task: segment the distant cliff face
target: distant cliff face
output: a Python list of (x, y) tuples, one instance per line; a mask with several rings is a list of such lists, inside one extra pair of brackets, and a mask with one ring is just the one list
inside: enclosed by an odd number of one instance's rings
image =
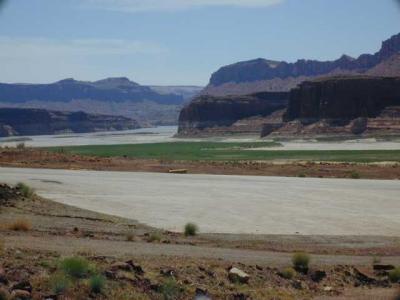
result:
[(178, 133), (181, 135), (194, 135), (202, 130), (217, 127), (223, 127), (230, 126), (240, 120), (257, 116), (264, 117), (278, 110), (286, 107), (289, 93), (281, 92), (275, 93), (260, 93), (244, 96), (228, 96), (224, 97), (200, 96), (194, 100), (188, 105), (182, 109), (179, 119), (179, 126)]
[(310, 123), (322, 119), (327, 119), (350, 120), (361, 117), (372, 118), (377, 116), (386, 107), (400, 105), (400, 78), (364, 77), (335, 77), (331, 78), (323, 79), (301, 83), (298, 88), (292, 89), (290, 93), (289, 102), (285, 118), (288, 121), (298, 119), (305, 123)]
[(140, 85), (125, 78), (109, 78), (93, 82), (77, 81), (73, 79), (67, 79), (49, 84), (0, 84), (0, 102), (25, 102), (34, 100), (38, 101), (67, 102), (78, 99), (89, 99), (103, 101), (110, 101), (119, 102), (123, 101), (140, 102), (145, 100), (152, 101), (163, 104), (179, 104), (183, 102), (183, 97), (173, 94), (160, 94), (148, 87)]
[(82, 112), (64, 112), (50, 111), (38, 109), (26, 109), (4, 108), (0, 108), (0, 137), (23, 135), (44, 135), (62, 133), (68, 132), (81, 133), (100, 131), (121, 130), (127, 130), (139, 128), (139, 124), (134, 120), (125, 117), (101, 115), (92, 115)]
[[(263, 59), (259, 59), (237, 63), (223, 67), (216, 72), (211, 77), (210, 82), (203, 92), (203, 94), (215, 95), (238, 94), (247, 94), (252, 92), (265, 91), (287, 91), (295, 87), (300, 83), (306, 80), (325, 75), (341, 75), (364, 74), (373, 69), (370, 74), (380, 76), (389, 75), (389, 67), (391, 76), (400, 76), (400, 33), (383, 42), (380, 51), (374, 54), (363, 54), (357, 58), (353, 58), (345, 55), (338, 59), (333, 61), (299, 60), (294, 63), (288, 63), (284, 61), (274, 61)], [(391, 63), (384, 63), (389, 60)]]

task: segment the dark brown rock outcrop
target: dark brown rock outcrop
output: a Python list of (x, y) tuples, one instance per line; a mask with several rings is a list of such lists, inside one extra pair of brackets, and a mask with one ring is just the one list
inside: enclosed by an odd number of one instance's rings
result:
[(262, 129), (262, 136), (306, 136), (331, 135), (384, 135), (400, 133), (400, 78), (386, 77), (359, 77), (336, 77), (304, 82), (290, 92), (288, 107), (282, 118), (281, 123), (267, 120)]
[(82, 133), (102, 131), (126, 130), (140, 128), (137, 121), (124, 117), (119, 116), (97, 115), (89, 114), (82, 112), (68, 112), (50, 111), (39, 109), (27, 109), (5, 108), (0, 108), (0, 137), (22, 135), (45, 135), (69, 132), (78, 133)]
[(253, 117), (265, 117), (278, 110), (286, 107), (288, 97), (288, 93), (282, 92), (274, 93), (260, 93), (243, 96), (228, 96), (224, 97), (202, 96), (198, 97), (183, 109), (180, 114), (179, 121), (179, 127), (178, 131), (179, 135), (192, 135), (200, 131), (211, 128), (226, 127), (233, 125), (237, 121)]
[(378, 116), (385, 107), (392, 106), (400, 106), (400, 78), (368, 77), (334, 77), (329, 78), (305, 82), (300, 85), (296, 88), (291, 90), (290, 94), (288, 107), (284, 119), (288, 121), (299, 119), (303, 124), (312, 123), (322, 119), (336, 120), (339, 122), (352, 120), (358, 118), (373, 118)]

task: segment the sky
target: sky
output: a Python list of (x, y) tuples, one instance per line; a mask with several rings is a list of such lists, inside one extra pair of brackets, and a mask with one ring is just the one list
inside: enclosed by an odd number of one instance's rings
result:
[(65, 78), (74, 78), (78, 80), (97, 80), (108, 77), (127, 77), (141, 84), (154, 85), (206, 85), (212, 73), (224, 65), (260, 57), (275, 60), (295, 61), (300, 58), (324, 60), (332, 60), (346, 54), (356, 57), (363, 53), (373, 53), (379, 50), (382, 41), (400, 32), (400, 6), (397, 0), (155, 0), (0, 0), (0, 82), (49, 83)]

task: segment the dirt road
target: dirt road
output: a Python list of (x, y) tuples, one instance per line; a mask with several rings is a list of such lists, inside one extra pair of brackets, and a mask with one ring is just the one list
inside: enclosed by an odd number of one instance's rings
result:
[[(238, 262), (246, 264), (256, 264), (279, 267), (285, 266), (290, 264), (292, 253), (287, 253), (231, 249), (209, 247), (185, 245), (174, 245), (134, 242), (80, 239), (65, 237), (48, 236), (44, 237), (27, 235), (26, 236), (16, 235), (17, 236), (8, 235), (3, 238), (6, 245), (12, 245), (13, 247), (43, 251), (54, 251), (66, 255), (70, 255), (82, 251), (89, 251), (96, 255), (103, 256), (119, 257), (124, 256), (133, 256), (137, 257), (144, 256), (166, 256), (213, 259), (220, 259), (231, 262)], [(371, 256), (365, 256), (323, 255), (313, 255), (312, 260), (314, 265), (367, 265), (371, 263)], [(384, 257), (384, 262), (397, 265), (400, 264), (400, 257), (396, 256)]]

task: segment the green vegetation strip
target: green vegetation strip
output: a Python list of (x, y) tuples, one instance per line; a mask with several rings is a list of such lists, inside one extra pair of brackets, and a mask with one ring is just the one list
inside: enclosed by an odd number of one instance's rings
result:
[(173, 143), (135, 144), (117, 145), (104, 145), (82, 146), (58, 147), (46, 148), (47, 150), (59, 152), (65, 152), (74, 154), (107, 157), (125, 157), (147, 159), (180, 160), (196, 161), (196, 160), (219, 161), (252, 160), (296, 160), (319, 161), (356, 162), (365, 162), (400, 161), (400, 150), (347, 150), (325, 151), (314, 150), (310, 151), (262, 150), (248, 150), (252, 148), (278, 146), (281, 144), (275, 142), (235, 143), (211, 142), (175, 142)]

